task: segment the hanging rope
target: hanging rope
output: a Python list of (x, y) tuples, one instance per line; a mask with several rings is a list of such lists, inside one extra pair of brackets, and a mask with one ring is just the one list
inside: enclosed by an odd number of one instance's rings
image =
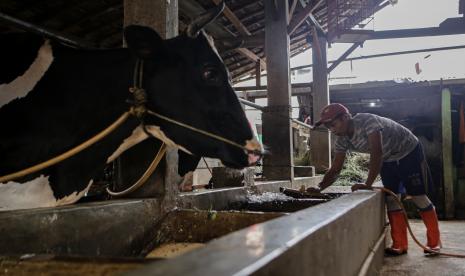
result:
[(111, 196), (116, 197), (120, 197), (128, 194), (131, 193), (136, 190), (144, 184), (153, 173), (157, 167), (162, 158), (166, 152), (166, 145), (167, 144), (163, 143), (160, 148), (158, 152), (146, 171), (145, 172), (133, 185), (125, 190), (118, 192), (111, 191), (108, 187), (106, 190)]

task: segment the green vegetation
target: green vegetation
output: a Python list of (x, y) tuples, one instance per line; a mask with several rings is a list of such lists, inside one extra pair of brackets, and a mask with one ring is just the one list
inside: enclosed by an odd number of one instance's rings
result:
[(369, 158), (370, 158), (369, 154), (355, 153), (348, 153), (342, 170), (339, 177), (333, 185), (346, 186), (350, 186), (356, 183), (364, 183), (368, 175), (369, 162)]
[(304, 155), (300, 156), (294, 156), (294, 165), (297, 166), (309, 166), (311, 163), (311, 159), (310, 152), (311, 151), (307, 150)]

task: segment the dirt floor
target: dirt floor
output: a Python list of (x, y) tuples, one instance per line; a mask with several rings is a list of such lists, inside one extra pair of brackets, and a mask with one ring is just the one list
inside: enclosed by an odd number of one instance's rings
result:
[(29, 275), (52, 276), (58, 275), (77, 276), (86, 275), (105, 276), (120, 275), (125, 272), (139, 268), (151, 262), (156, 261), (156, 259), (99, 259), (72, 257), (58, 258), (53, 256), (41, 255), (28, 257), (26, 254), (20, 258), (6, 257), (0, 257), (0, 275), (29, 276)]
[(146, 257), (147, 258), (173, 258), (184, 254), (188, 252), (202, 247), (206, 245), (202, 243), (171, 243), (169, 244), (164, 244), (155, 249), (149, 253)]
[(0, 257), (0, 276), (5, 275), (25, 275), (39, 275), (43, 276), (62, 275), (73, 276), (90, 275), (103, 276), (120, 275), (125, 272), (140, 268), (145, 264), (163, 259), (175, 257), (204, 246), (202, 243), (175, 243), (171, 244), (166, 244), (159, 247), (152, 251), (145, 259), (135, 258), (108, 259), (73, 257), (56, 257), (52, 255), (25, 255), (21, 257)]
[[(461, 258), (455, 258), (439, 256), (440, 257), (424, 257), (422, 249), (415, 244), (413, 240), (409, 236), (409, 250), (408, 254), (398, 257), (386, 257), (380, 275), (385, 276), (401, 276), (405, 275), (414, 276), (444, 275), (451, 276), (465, 275), (465, 259)], [(452, 253), (465, 254), (465, 221), (440, 221), (440, 225), (441, 237), (443, 245), (442, 252)], [(426, 237), (425, 226), (421, 220), (409, 220), (412, 228), (418, 240), (425, 243)], [(390, 240), (387, 244), (390, 245)]]

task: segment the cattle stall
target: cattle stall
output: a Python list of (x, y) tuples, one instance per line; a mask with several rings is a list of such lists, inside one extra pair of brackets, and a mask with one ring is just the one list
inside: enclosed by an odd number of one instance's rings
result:
[[(299, 94), (299, 108), (312, 118), (318, 118), (320, 109), (331, 102), (342, 102), (358, 113), (373, 107), (374, 113), (391, 117), (406, 124), (424, 139), (437, 181), (433, 194), (443, 216), (448, 218), (462, 211), (462, 200), (450, 201), (455, 193), (463, 194), (461, 170), (455, 183), (456, 156), (449, 155), (454, 144), (457, 119), (453, 113), (463, 99), (463, 83), (407, 84), (389, 88), (388, 94), (382, 84), (368, 95), (366, 87), (330, 89), (327, 75), (366, 40), (403, 37), (405, 32), (380, 33), (358, 27), (372, 20), (375, 13), (390, 6), (396, 1), (374, 0), (278, 0), (139, 0), (23, 1), (3, 0), (0, 4), (0, 61), (0, 124), (3, 128), (0, 142), (0, 274), (137, 275), (372, 275), (378, 273), (382, 264), (386, 233), (384, 194), (378, 191), (360, 191), (352, 193), (349, 186), (333, 186), (320, 195), (310, 195), (304, 191), (319, 184), (331, 163), (331, 135), (327, 130), (314, 129), (304, 117), (293, 118), (292, 95)], [(312, 83), (291, 85), (290, 58), (311, 49)], [(439, 29), (426, 30), (427, 35), (464, 33), (459, 27), (464, 19), (453, 19)], [(327, 58), (328, 45), (348, 42), (354, 44), (330, 66)], [(246, 116), (244, 103), (260, 109), (262, 124), (257, 125)], [(256, 92), (267, 98), (267, 106), (255, 105)], [(309, 163), (298, 165), (295, 158), (308, 153)], [(251, 79), (255, 85), (241, 89), (238, 84)], [(398, 110), (391, 110), (392, 103), (398, 101)], [(421, 33), (410, 29), (412, 37)]]

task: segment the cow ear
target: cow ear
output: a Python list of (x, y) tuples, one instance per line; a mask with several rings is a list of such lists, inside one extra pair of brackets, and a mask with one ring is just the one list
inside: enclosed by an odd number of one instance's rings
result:
[(149, 58), (157, 56), (155, 55), (160, 55), (163, 50), (164, 45), (163, 40), (156, 31), (148, 27), (141, 26), (135, 25), (130, 25), (124, 29), (124, 36), (128, 47), (137, 57), (142, 58)]

